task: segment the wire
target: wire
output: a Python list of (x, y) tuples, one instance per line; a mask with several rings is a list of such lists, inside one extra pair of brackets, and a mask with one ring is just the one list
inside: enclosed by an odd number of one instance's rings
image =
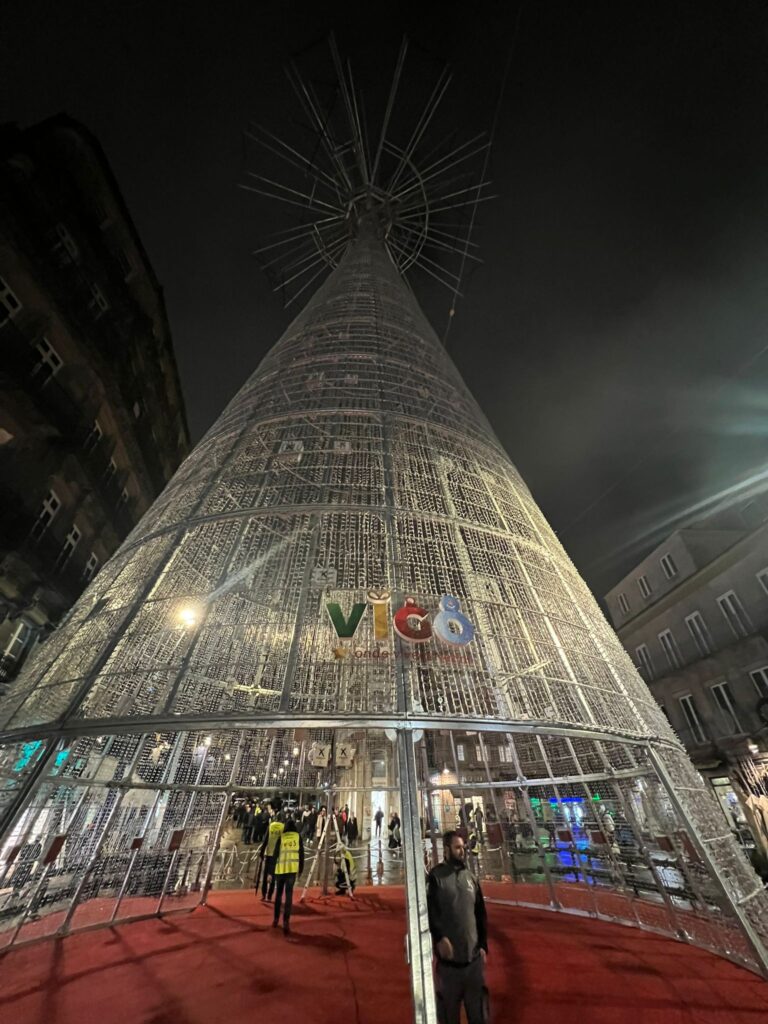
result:
[[(487, 170), (507, 81), (514, 53), (519, 38), (521, 21), (525, 0), (521, 0), (518, 7), (517, 16), (513, 36), (508, 53), (500, 87), (499, 94), (493, 118), (480, 179), (481, 183), (486, 181)], [(443, 344), (446, 348), (451, 325), (455, 316), (456, 308), (456, 301), (460, 294), (461, 283), (463, 278), (470, 241), (474, 226), (477, 209), (479, 203), (481, 186), (477, 185), (477, 196), (473, 205), (460, 265), (456, 287), (454, 288), (447, 322), (443, 337)]]

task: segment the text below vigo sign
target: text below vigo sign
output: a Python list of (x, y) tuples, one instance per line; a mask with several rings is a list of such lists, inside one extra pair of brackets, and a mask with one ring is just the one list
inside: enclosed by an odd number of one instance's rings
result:
[[(392, 616), (390, 612), (390, 595), (388, 590), (368, 590), (367, 601), (353, 604), (349, 614), (345, 615), (339, 602), (326, 602), (326, 608), (337, 636), (341, 640), (353, 641), (367, 609), (372, 608), (373, 639), (379, 642), (388, 640), (390, 636), (390, 621), (396, 635), (408, 644), (423, 644), (435, 638), (454, 649), (464, 647), (472, 641), (476, 628), (462, 612), (459, 600), (451, 595), (443, 595), (439, 600), (439, 610), (431, 617), (427, 610), (419, 606), (414, 598), (406, 597), (404, 604)], [(339, 646), (334, 651), (337, 658), (342, 658), (351, 653), (351, 647)], [(388, 657), (388, 651), (377, 649), (369, 654), (374, 657)], [(366, 652), (355, 650), (354, 657), (364, 657)]]

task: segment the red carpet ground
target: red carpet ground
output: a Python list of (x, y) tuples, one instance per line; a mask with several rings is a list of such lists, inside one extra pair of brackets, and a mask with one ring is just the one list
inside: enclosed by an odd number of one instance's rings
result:
[[(296, 909), (292, 939), (270, 928), (271, 911), (248, 892), (214, 894), (207, 910), (87, 932), (7, 952), (0, 962), (0, 1021), (28, 1024), (195, 1024), (286, 1019), (323, 1024), (406, 1024), (410, 1019), (409, 979), (403, 960), (404, 909), (402, 889), (362, 889), (357, 900), (314, 897)], [(491, 904), (488, 974), (494, 1024), (714, 1024), (764, 1024), (768, 1019), (768, 985), (750, 972), (698, 949), (631, 929), (589, 919)]]

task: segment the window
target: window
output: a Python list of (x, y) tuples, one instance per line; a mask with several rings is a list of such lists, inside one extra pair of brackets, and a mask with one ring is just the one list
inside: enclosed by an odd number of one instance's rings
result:
[(688, 725), (695, 741), (702, 743), (706, 741), (706, 735), (702, 726), (691, 695), (686, 695), (679, 698), (679, 702), (684, 713)]
[(108, 213), (102, 202), (98, 200), (93, 200), (93, 209), (100, 227), (108, 223), (109, 217)]
[(114, 458), (110, 457), (108, 464), (105, 470), (103, 478), (105, 483), (109, 482), (113, 479), (117, 472), (117, 465)]
[(660, 562), (662, 569), (667, 579), (671, 579), (677, 575), (678, 571), (677, 567), (670, 553), (667, 553), (661, 558)]
[[(79, 251), (78, 247), (70, 233), (63, 223), (57, 223), (55, 227), (56, 234), (59, 240), (56, 246), (56, 250), (64, 254), (72, 261), (76, 261), (79, 256)], [(66, 257), (63, 262), (67, 262)]]
[(64, 567), (76, 548), (81, 538), (81, 533), (77, 526), (73, 525), (66, 537), (64, 544), (56, 562), (56, 567), (60, 569)]
[(25, 622), (19, 621), (8, 642), (2, 655), (3, 659), (15, 662), (19, 660), (26, 648), (32, 635), (32, 628)]
[(43, 337), (36, 345), (36, 350), (40, 358), (32, 370), (32, 375), (37, 377), (43, 387), (53, 377), (57, 374), (64, 364), (61, 358), (50, 343), (47, 338)]
[(673, 635), (670, 630), (665, 630), (658, 634), (658, 638), (665, 655), (670, 668), (677, 669), (681, 667), (682, 661), (678, 647)]
[(21, 304), (13, 292), (1, 276), (0, 279), (0, 324), (4, 324), (9, 318), (13, 318), (21, 309)]
[(746, 637), (751, 629), (751, 622), (735, 592), (731, 590), (717, 598), (718, 604), (735, 637), (739, 638)]
[(638, 579), (638, 585), (641, 593), (643, 597), (647, 599), (651, 594), (651, 588), (647, 579), (646, 575), (641, 575)]
[(133, 267), (130, 259), (123, 249), (118, 249), (115, 254), (116, 258), (125, 278), (129, 277), (133, 269)]
[(618, 602), (621, 612), (625, 615), (629, 613), (630, 608), (628, 600), (625, 593), (621, 592), (618, 596)]
[(766, 568), (757, 573), (757, 578), (764, 590), (768, 595), (768, 568)]
[(92, 551), (83, 570), (83, 577), (86, 581), (90, 582), (93, 578), (98, 570), (100, 562), (98, 556)]
[(92, 297), (89, 303), (89, 308), (96, 318), (109, 309), (109, 303), (101, 290), (97, 284), (91, 283), (90, 288)]
[(768, 698), (768, 665), (760, 668), (750, 671), (750, 676), (760, 697)]
[(475, 747), (475, 758), (476, 762), (481, 763), (483, 762), (482, 749), (478, 743)]
[(465, 746), (461, 743), (456, 743), (456, 752), (457, 760), (462, 762), (465, 761)]
[(711, 690), (714, 697), (715, 701), (723, 715), (727, 727), (731, 732), (738, 733), (742, 732), (736, 713), (733, 699), (728, 682), (722, 682), (712, 686)]
[(703, 656), (707, 656), (712, 652), (713, 648), (711, 636), (704, 620), (700, 613), (697, 611), (686, 617), (685, 621), (690, 634), (693, 639), (699, 653)]
[(83, 445), (86, 451), (92, 451), (103, 438), (103, 431), (99, 422), (98, 419), (95, 419), (90, 431), (85, 440)]
[(512, 763), (514, 760), (513, 748), (511, 743), (507, 743), (505, 744), (500, 744), (498, 748), (498, 755), (500, 763)]
[(43, 534), (55, 517), (61, 506), (61, 501), (52, 489), (43, 501), (42, 508), (32, 530), (32, 536), (37, 539)]
[(650, 653), (646, 645), (642, 644), (636, 648), (636, 654), (638, 661), (638, 666), (644, 673), (646, 678), (651, 679), (654, 674), (654, 668)]

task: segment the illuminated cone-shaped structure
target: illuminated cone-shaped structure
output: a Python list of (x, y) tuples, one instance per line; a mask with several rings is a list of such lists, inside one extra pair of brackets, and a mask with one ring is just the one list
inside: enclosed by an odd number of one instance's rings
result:
[(232, 794), (273, 795), (351, 806), (366, 844), (376, 809), (401, 811), (405, 872), (375, 846), (373, 864), (384, 862), (384, 879), (406, 882), (416, 1017), (432, 1020), (429, 943), (424, 916), (424, 857), (432, 854), (431, 834), (457, 823), (478, 837), (477, 867), (497, 897), (620, 919), (704, 945), (763, 970), (767, 903), (758, 880), (732, 839), (727, 823), (465, 386), (394, 263), (384, 237), (391, 227), (387, 209), (369, 201), (347, 217), (348, 244), (335, 268), (2, 703), (4, 844), (0, 944), (89, 924), (196, 905), (210, 884), (249, 884), (240, 849), (219, 846)]

